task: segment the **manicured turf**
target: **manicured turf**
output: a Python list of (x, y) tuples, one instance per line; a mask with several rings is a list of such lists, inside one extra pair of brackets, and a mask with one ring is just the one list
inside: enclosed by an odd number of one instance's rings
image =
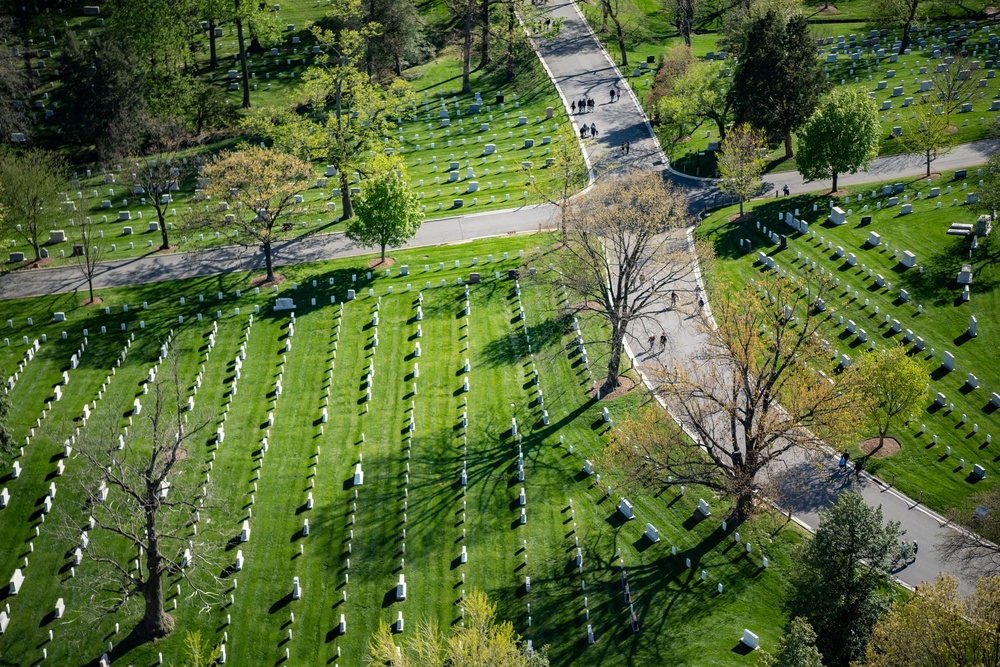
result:
[[(813, 193), (787, 198), (758, 200), (750, 204), (754, 220), (742, 223), (728, 221), (739, 210), (732, 206), (713, 213), (702, 224), (698, 234), (713, 245), (719, 260), (710, 266), (709, 279), (714, 290), (760, 275), (765, 270), (756, 259), (759, 250), (771, 255), (781, 268), (816, 290), (823, 272), (841, 285), (831, 287), (827, 300), (829, 317), (824, 330), (832, 349), (856, 357), (874, 340), (878, 346), (903, 344), (907, 329), (913, 332), (914, 340), (905, 344), (914, 356), (923, 361), (932, 378), (928, 398), (909, 425), (890, 433), (902, 443), (902, 450), (891, 458), (871, 460), (868, 466), (914, 499), (922, 495), (924, 502), (936, 510), (970, 507), (971, 496), (996, 484), (1000, 444), (986, 442), (990, 434), (1000, 435), (1000, 423), (990, 402), (991, 393), (1000, 389), (1000, 374), (993, 359), (1000, 335), (995, 325), (998, 302), (996, 269), (992, 259), (996, 244), (995, 232), (981, 241), (969, 257), (971, 238), (946, 235), (949, 225), (956, 222), (974, 224), (977, 216), (964, 204), (966, 194), (974, 192), (978, 183), (977, 169), (969, 169), (967, 180), (953, 180), (951, 173), (929, 185), (925, 179), (907, 179), (898, 200), (908, 197), (914, 213), (900, 216), (900, 205), (886, 207), (888, 196), (882, 196), (882, 184), (849, 188), (853, 202), (836, 201), (844, 210), (853, 209), (846, 225), (836, 227), (825, 221), (831, 198)], [(777, 220), (779, 213), (796, 213), (815, 230), (803, 235)], [(971, 300), (963, 303), (957, 275), (966, 262), (972, 266)], [(771, 243), (757, 227), (757, 222), (772, 231), (789, 236), (787, 250)], [(869, 343), (863, 343), (845, 329), (851, 319), (867, 331)], [(920, 268), (905, 269), (894, 254), (912, 251)], [(955, 354), (955, 370), (949, 373), (942, 367), (944, 351)], [(748, 256), (739, 251), (739, 238), (751, 238), (754, 252)], [(985, 467), (987, 479), (979, 481), (970, 474), (974, 463)], [(888, 249), (867, 244), (871, 231), (877, 232)], [(978, 317), (978, 337), (969, 337), (967, 330), (972, 315)], [(944, 394), (954, 409), (933, 405), (938, 391)], [(895, 333), (885, 321), (886, 314), (900, 322), (901, 332)], [(979, 387), (974, 389), (966, 383), (970, 372), (978, 377)], [(917, 352), (915, 336), (923, 337), (926, 349)], [(929, 199), (930, 187), (941, 187), (941, 196)], [(856, 266), (848, 266), (847, 252), (856, 255)], [(860, 225), (862, 215), (872, 215), (871, 225)], [(875, 285), (878, 273), (888, 281), (885, 287)], [(909, 300), (901, 301), (900, 289), (907, 291)], [(843, 247), (844, 257), (836, 257), (837, 247)]]
[[(581, 473), (584, 457), (596, 459), (602, 446), (604, 406), (616, 420), (647, 402), (638, 391), (600, 404), (589, 395), (590, 374), (573, 340), (572, 320), (551, 264), (559, 264), (548, 237), (519, 237), (398, 253), (390, 275), (367, 278), (364, 258), (285, 268), (280, 295), (296, 302), (294, 333), (289, 339), (290, 314), (272, 311), (274, 292), (253, 293), (243, 273), (102, 292), (111, 314), (78, 305), (81, 296), (63, 295), (5, 303), (5, 311), (17, 315), (0, 363), (9, 367), (25, 352), (20, 336), (48, 337), (14, 388), (15, 435), (23, 441), (88, 327), (90, 343), (60, 402), (54, 403), (21, 459), (23, 477), (0, 482), (11, 490), (12, 505), (0, 511), (0, 582), (27, 556), (30, 562), (21, 594), (10, 598), (12, 625), (0, 639), (0, 664), (35, 664), (45, 648), (54, 664), (85, 663), (125, 637), (135, 618), (110, 618), (99, 632), (73, 634), (86, 594), (70, 587), (66, 547), (41, 520), (36, 500), (44, 494), (63, 441), (86, 401), (92, 400), (129, 335), (138, 334), (92, 419), (123, 420), (170, 328), (185, 392), (204, 363), (204, 376), (191, 420), (212, 419), (207, 432), (195, 441), (190, 474), (211, 472), (212, 496), (227, 512), (205, 512), (219, 527), (218, 547), (227, 563), (242, 548), (244, 571), (224, 573), (223, 593), (236, 603), (201, 613), (185, 586), (178, 600), (178, 630), (165, 641), (113, 655), (117, 664), (151, 664), (158, 652), (177, 663), (184, 630), (199, 630), (213, 642), (225, 642), (231, 664), (281, 663), (288, 647), (291, 664), (362, 665), (367, 641), (379, 618), (392, 622), (402, 610), (408, 634), (419, 617), (436, 617), (444, 627), (461, 621), (461, 590), (482, 587), (535, 646), (550, 644), (555, 665), (749, 664), (756, 659), (734, 650), (745, 626), (771, 646), (782, 630), (791, 549), (804, 538), (800, 530), (770, 515), (739, 529), (754, 546), (751, 555), (719, 528), (725, 504), (711, 499), (714, 517), (698, 522), (692, 515), (701, 491), (688, 487), (686, 495), (631, 496), (638, 519), (626, 523), (615, 509), (619, 495)], [(580, 317), (591, 369), (599, 376), (606, 357), (602, 322)], [(82, 460), (69, 458), (55, 506), (70, 513), (81, 498), (74, 485), (83, 474)], [(632, 635), (621, 583), (624, 564), (642, 633)], [(232, 362), (249, 330), (238, 394), (231, 396)], [(226, 547), (252, 509), (251, 540)], [(46, 618), (58, 596), (66, 599), (69, 623)], [(469, 316), (464, 291), (474, 257), (484, 281), (469, 286)], [(661, 541), (654, 545), (641, 536), (647, 520), (659, 528)], [(395, 601), (393, 591), (402, 571), (408, 585), (406, 601)], [(586, 607), (598, 642), (586, 646)], [(525, 488), (527, 523), (520, 526), (519, 491)], [(350, 483), (358, 461), (366, 474), (362, 487)], [(204, 340), (217, 320), (216, 346), (208, 353)], [(524, 455), (525, 480), (517, 480), (518, 444)], [(224, 414), (226, 438), (220, 446), (213, 436)], [(302, 582), (303, 598), (291, 600), (293, 576)], [(521, 268), (520, 294), (505, 272)], [(575, 566), (576, 537), (583, 554), (583, 574)], [(367, 368), (376, 368), (366, 410)], [(66, 312), (66, 323), (50, 323), (53, 311)], [(341, 613), (347, 618), (347, 635), (336, 633)], [(319, 422), (329, 388), (328, 423)], [(469, 480), (465, 494), (460, 481), (464, 459)], [(517, 419), (520, 441), (510, 433), (511, 416)], [(358, 299), (343, 303), (348, 288), (357, 289)], [(459, 562), (462, 545), (467, 547), (468, 564)], [(279, 371), (283, 392), (274, 398)], [(304, 508), (310, 490), (316, 505)], [(311, 535), (301, 535), (307, 517)]]

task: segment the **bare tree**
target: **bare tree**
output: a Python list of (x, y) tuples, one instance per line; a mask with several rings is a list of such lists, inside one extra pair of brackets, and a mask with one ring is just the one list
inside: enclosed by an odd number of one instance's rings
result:
[(77, 439), (74, 451), (84, 467), (78, 483), (86, 505), (77, 512), (63, 514), (60, 531), (71, 545), (70, 550), (80, 549), (84, 559), (77, 582), (87, 592), (88, 608), (96, 622), (111, 614), (142, 612), (138, 632), (142, 639), (154, 639), (168, 635), (174, 629), (174, 619), (166, 610), (164, 589), (168, 575), (180, 577), (190, 592), (205, 607), (218, 600), (215, 572), (219, 571), (216, 534), (197, 530), (208, 487), (198, 477), (192, 442), (205, 425), (189, 426), (185, 423), (183, 388), (177, 373), (177, 356), (167, 351), (169, 338), (153, 371), (156, 375), (148, 394), (139, 396), (141, 408), (126, 406), (134, 425), (122, 427), (118, 410), (111, 411), (102, 422), (91, 422)]
[(987, 574), (1000, 574), (1000, 488), (995, 488), (975, 498), (979, 506), (971, 513), (967, 507), (952, 510), (948, 516), (955, 530), (948, 531), (937, 547), (945, 558), (957, 562), (968, 571), (978, 575)]
[(89, 299), (84, 305), (91, 305), (95, 304), (93, 281), (97, 274), (105, 253), (105, 246), (103, 238), (89, 217), (84, 217), (77, 227), (79, 235), (78, 239), (79, 243), (74, 245), (73, 252), (77, 267), (88, 284)]
[(32, 69), (25, 66), (26, 55), (18, 54), (17, 49), (11, 47), (21, 42), (15, 35), (15, 27), (10, 16), (0, 18), (0, 42), (6, 47), (0, 50), (0, 142), (13, 142), (15, 133), (26, 134), (30, 128), (30, 121), (23, 102), (31, 92), (31, 85), (28, 75)]
[(552, 163), (543, 169), (529, 174), (529, 190), (542, 201), (558, 206), (557, 211), (561, 236), (564, 243), (568, 240), (566, 222), (571, 204), (570, 197), (588, 184), (586, 167), (575, 143), (569, 144), (563, 139), (554, 146), (552, 154)]
[(480, 12), (480, 3), (476, 0), (446, 0), (446, 4), (449, 11), (454, 13), (460, 24), (460, 29), (462, 40), (462, 61), (463, 65), (461, 93), (469, 93), (471, 89), (470, 78), (472, 53), (473, 48), (474, 28), (482, 19)]
[(846, 385), (821, 376), (814, 370), (829, 360), (816, 334), (822, 318), (816, 315), (815, 305), (800, 287), (783, 278), (757, 281), (760, 292), (747, 285), (719, 295), (712, 301), (716, 326), (702, 315), (702, 327), (708, 343), (687, 367), (665, 370), (659, 389), (673, 413), (694, 438), (688, 438), (674, 423), (650, 424), (648, 417), (621, 424), (607, 452), (607, 457), (623, 475), (647, 488), (659, 490), (672, 485), (700, 484), (736, 500), (731, 519), (740, 522), (752, 514), (756, 503), (769, 490), (768, 469), (794, 449), (820, 451), (825, 442), (837, 445), (851, 432), (856, 416)]
[(625, 40), (625, 18), (622, 14), (622, 9), (633, 9), (630, 0), (600, 0), (604, 18), (605, 26), (607, 18), (611, 19), (615, 27), (615, 33), (621, 55), (621, 67), (628, 67), (628, 59)]
[(946, 125), (950, 126), (950, 118), (961, 108), (962, 104), (970, 102), (974, 99), (976, 92), (976, 84), (972, 77), (972, 67), (968, 58), (962, 57), (955, 57), (951, 63), (944, 66), (942, 71), (935, 73), (932, 79), (933, 95), (940, 109), (939, 113), (944, 114), (946, 121)]
[(687, 203), (683, 193), (665, 181), (660, 173), (649, 171), (632, 171), (602, 182), (587, 194), (574, 201), (564, 222), (567, 236), (568, 264), (563, 268), (567, 285), (584, 298), (583, 309), (596, 312), (606, 319), (610, 330), (610, 353), (604, 390), (613, 390), (618, 384), (624, 339), (629, 328), (635, 322), (651, 318), (655, 310), (663, 306), (672, 285), (687, 278), (693, 270), (693, 259), (683, 235), (687, 222)]
[(134, 186), (147, 196), (156, 213), (161, 237), (160, 250), (168, 250), (170, 246), (167, 224), (165, 218), (171, 203), (171, 192), (179, 189), (181, 181), (191, 170), (179, 155), (180, 137), (176, 127), (162, 126), (155, 131), (156, 137), (142, 154), (133, 155), (130, 160), (133, 164), (135, 171), (131, 173), (131, 181)]

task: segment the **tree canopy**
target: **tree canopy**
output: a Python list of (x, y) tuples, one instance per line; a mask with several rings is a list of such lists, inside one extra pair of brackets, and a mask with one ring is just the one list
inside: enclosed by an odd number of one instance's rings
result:
[(787, 19), (775, 9), (769, 9), (766, 13), (749, 21), (740, 60), (735, 71), (731, 93), (737, 123), (747, 123), (765, 131), (772, 142), (784, 141), (786, 158), (792, 158), (792, 133), (800, 128), (811, 116), (828, 84), (807, 23), (801, 15), (795, 14)]
[(862, 356), (856, 368), (858, 379), (856, 387), (867, 415), (876, 428), (879, 436), (878, 449), (883, 446), (885, 436), (892, 427), (908, 420), (910, 413), (920, 405), (926, 396), (930, 376), (923, 364), (909, 355), (902, 345), (871, 351)]
[(882, 508), (869, 506), (858, 492), (848, 491), (841, 493), (834, 505), (820, 515), (820, 523), (813, 540), (807, 544), (799, 561), (799, 569), (796, 575), (797, 592), (796, 608), (814, 627), (822, 629), (817, 638), (817, 646), (828, 665), (847, 665), (850, 660), (861, 660), (874, 626), (890, 608), (893, 598), (891, 574), (901, 554), (900, 541), (903, 534), (898, 521), (884, 522)]
[(718, 165), (720, 177), (719, 188), (724, 192), (739, 199), (740, 215), (744, 215), (744, 202), (758, 192), (762, 186), (761, 176), (766, 166), (766, 141), (762, 134), (744, 123), (734, 128), (722, 143), (718, 158)]
[(381, 251), (381, 262), (385, 261), (385, 247), (400, 247), (418, 231), (423, 219), (417, 195), (410, 190), (406, 182), (404, 167), (401, 162), (380, 156), (373, 161), (372, 175), (362, 183), (361, 191), (355, 202), (356, 216), (349, 221), (345, 231), (348, 238), (363, 246), (379, 246)]
[(836, 192), (838, 176), (844, 173), (855, 173), (859, 170), (866, 170), (877, 156), (881, 131), (877, 106), (864, 89), (857, 90), (846, 88), (833, 91), (823, 99), (822, 103), (799, 133), (798, 166), (803, 176), (810, 180), (832, 178), (832, 190)]

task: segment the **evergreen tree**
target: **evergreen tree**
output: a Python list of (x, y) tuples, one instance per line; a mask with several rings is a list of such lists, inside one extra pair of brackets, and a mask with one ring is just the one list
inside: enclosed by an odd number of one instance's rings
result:
[(772, 142), (784, 141), (786, 158), (792, 158), (792, 133), (800, 128), (812, 115), (818, 105), (820, 95), (827, 89), (827, 83), (807, 23), (801, 15), (794, 15), (786, 20), (776, 11), (770, 10), (761, 16), (752, 20), (747, 28), (744, 51), (740, 56), (731, 91), (737, 124), (746, 123), (764, 130)]

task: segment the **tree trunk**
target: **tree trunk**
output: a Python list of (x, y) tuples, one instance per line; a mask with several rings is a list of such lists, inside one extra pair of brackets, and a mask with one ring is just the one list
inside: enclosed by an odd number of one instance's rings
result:
[(607, 31), (607, 22), (609, 14), (609, 9), (606, 1), (602, 3), (602, 24), (600, 32), (605, 34)]
[(470, 78), (472, 39), (472, 21), (471, 10), (467, 8), (467, 12), (464, 23), (463, 38), (463, 61), (462, 88), (461, 92), (464, 94), (471, 92)]
[[(157, 213), (162, 240), (161, 250), (169, 250), (169, 243), (167, 227), (165, 222), (163, 212), (159, 209), (157, 209)], [(167, 189), (169, 193), (169, 187)]]
[(725, 141), (726, 137), (726, 125), (723, 119), (721, 117), (715, 121), (716, 123), (719, 136), (720, 144)]
[(622, 67), (628, 67), (628, 61), (626, 47), (623, 30), (621, 24), (616, 16), (612, 17), (616, 27), (616, 34), (618, 43), (622, 58)]
[(740, 212), (740, 217), (742, 220), (742, 218), (744, 214), (744, 200), (742, 196), (741, 197), (739, 202)]
[(271, 243), (269, 239), (262, 242), (262, 249), (264, 253), (265, 262), (267, 274), (267, 282), (274, 282), (275, 278), (273, 270), (271, 250)]
[(838, 173), (837, 171), (833, 171), (832, 176), (832, 192), (834, 193), (837, 191)]
[(94, 302), (94, 292), (93, 288), (92, 275), (88, 272), (87, 278), (89, 291), (90, 303), (93, 304)]
[(40, 251), (40, 246), (37, 240), (37, 234), (33, 234), (31, 241), (32, 245), (35, 255), (35, 260), (39, 262), (41, 258)]
[(792, 147), (792, 136), (790, 131), (786, 131), (784, 136), (785, 154), (785, 159), (791, 159), (794, 155)]
[(213, 19), (209, 21), (210, 54), (210, 68), (218, 68), (215, 29), (216, 29), (217, 21)]
[[(245, 44), (245, 38), (242, 19), (237, 18), (236, 22), (239, 48), (239, 56), (241, 64), (243, 88), (243, 100), (242, 107), (246, 109), (251, 107), (249, 76), (247, 64)], [(237, 0), (237, 9), (240, 4)]]
[(731, 514), (729, 523), (736, 525), (743, 523), (750, 515), (752, 509), (753, 499), (753, 495), (752, 490), (748, 488), (739, 495), (735, 506)]
[(386, 246), (385, 244), (381, 244), (381, 260), (380, 264), (384, 264), (385, 260), (385, 254)]
[(353, 217), (353, 205), (349, 185), (346, 174), (342, 170), (340, 173), (340, 181), (342, 196), (342, 201), (343, 215), (341, 216), (341, 220), (347, 220)]
[(931, 156), (932, 152), (931, 150), (926, 150), (926, 178), (931, 178), (931, 164), (932, 160)]
[(482, 13), (481, 22), (481, 38), (480, 69), (490, 63), (489, 49), (490, 29), (490, 23), (489, 12), (491, 0), (482, 0), (481, 13)]
[(625, 330), (625, 324), (619, 321), (612, 324), (612, 332), (610, 356), (608, 364), (608, 373), (605, 381), (604, 390), (605, 392), (614, 390), (618, 387), (619, 381), (621, 357)]
[(158, 543), (156, 539), (149, 540), (146, 556), (148, 576), (142, 589), (145, 605), (145, 610), (142, 622), (146, 637), (153, 639), (164, 637), (171, 633), (174, 628), (174, 619), (165, 611), (160, 566), (160, 556), (158, 550)]

